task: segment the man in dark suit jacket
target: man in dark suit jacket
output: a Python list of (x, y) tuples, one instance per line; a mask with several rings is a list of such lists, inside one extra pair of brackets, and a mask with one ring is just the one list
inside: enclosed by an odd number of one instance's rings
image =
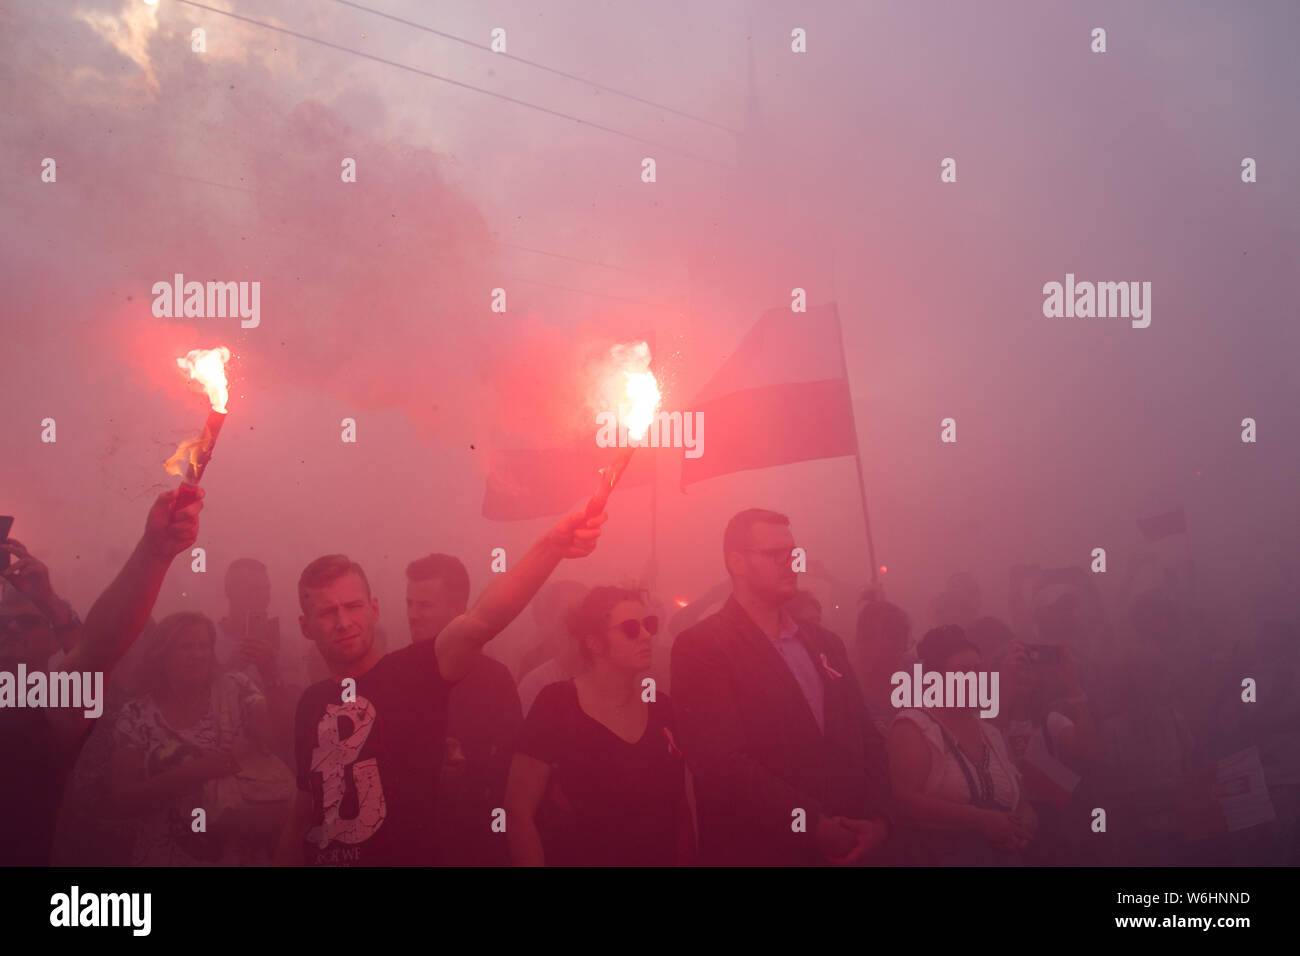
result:
[(724, 532), (724, 556), (734, 591), (722, 609), (681, 634), (673, 647), (671, 664), (674, 705), (681, 745), (693, 775), (699, 823), (700, 863), (715, 865), (802, 865), (872, 862), (887, 836), (888, 781), (884, 742), (871, 725), (841, 639), (823, 628), (791, 618), (782, 608), (797, 592), (793, 553), (795, 544), (787, 516), (753, 508), (735, 515)]

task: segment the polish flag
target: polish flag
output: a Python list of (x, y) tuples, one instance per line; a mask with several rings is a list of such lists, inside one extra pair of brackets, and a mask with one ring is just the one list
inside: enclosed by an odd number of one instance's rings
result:
[(858, 451), (837, 306), (833, 303), (793, 314), (787, 306), (764, 313), (697, 396), (689, 411), (702, 413), (708, 437), (705, 453), (698, 458), (682, 458), (681, 486), (725, 474), (809, 460), (848, 456)]

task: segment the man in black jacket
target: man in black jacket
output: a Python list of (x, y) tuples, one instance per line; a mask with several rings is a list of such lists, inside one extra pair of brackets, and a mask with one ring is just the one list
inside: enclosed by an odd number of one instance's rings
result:
[(723, 551), (734, 590), (722, 610), (679, 635), (672, 652), (672, 687), (681, 743), (693, 775), (699, 821), (700, 863), (715, 865), (804, 865), (872, 862), (889, 832), (883, 816), (889, 796), (884, 743), (869, 721), (841, 639), (820, 627), (795, 621), (782, 608), (797, 592), (793, 536), (786, 515), (753, 508), (733, 516), (724, 533)]

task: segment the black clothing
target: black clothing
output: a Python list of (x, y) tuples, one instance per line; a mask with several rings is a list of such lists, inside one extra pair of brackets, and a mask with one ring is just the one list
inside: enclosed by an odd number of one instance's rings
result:
[[(705, 865), (807, 865), (825, 862), (815, 843), (813, 830), (817, 814), (862, 819), (886, 814), (889, 793), (885, 742), (870, 721), (842, 641), (826, 629), (799, 622), (798, 636), (815, 664), (825, 690), (824, 732), (820, 730), (797, 680), (774, 645), (731, 596), (721, 610), (680, 634), (672, 651), (672, 679), (682, 746), (692, 771), (699, 819), (700, 862)], [(795, 832), (796, 809), (806, 813), (806, 832)]]
[(313, 816), (304, 844), (304, 860), (310, 865), (427, 865), (439, 863), (435, 803), (446, 733), (448, 698), (453, 685), (440, 675), (434, 641), (416, 643), (384, 657), (356, 681), (355, 701), (343, 701), (340, 681), (331, 679), (309, 686), (298, 703), (295, 727), (295, 748), (299, 789), (312, 794)]
[(454, 740), (464, 757), (464, 766), (451, 773), (445, 768), (440, 785), (437, 816), (442, 863), (451, 866), (509, 865), (506, 834), (492, 830), (492, 812), (503, 805), (506, 776), (517, 735), (523, 722), (519, 697), (508, 667), (480, 653), (467, 674), (451, 691), (448, 707), (447, 739)]
[(87, 725), (84, 732), (72, 747), (62, 744), (50, 724), (44, 709), (6, 709), (0, 710), (0, 778), (0, 866), (49, 866), (58, 816), (66, 784), (92, 725)]
[(547, 866), (673, 866), (677, 861), (678, 831), (684, 819), (686, 805), (684, 763), (676, 744), (670, 700), (662, 693), (650, 704), (646, 730), (636, 744), (629, 743), (581, 710), (576, 687), (571, 680), (550, 685), (540, 692), (525, 722), (517, 751), (552, 765), (547, 795), (537, 817)]

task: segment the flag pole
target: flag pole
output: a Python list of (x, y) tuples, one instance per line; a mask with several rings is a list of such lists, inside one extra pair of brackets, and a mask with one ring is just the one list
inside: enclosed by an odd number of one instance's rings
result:
[(650, 550), (651, 586), (657, 582), (653, 579), (657, 578), (657, 549), (659, 493), (658, 488), (658, 456), (656, 455), (653, 460), (652, 468), (651, 509), (651, 546)]
[[(651, 537), (650, 546), (649, 572), (647, 585), (652, 591), (657, 583), (657, 549), (659, 493), (658, 484), (659, 480), (658, 471), (659, 454), (657, 452), (652, 458), (651, 487), (651, 505), (650, 510), (651, 524), (650, 533)], [(653, 356), (657, 355), (657, 331), (652, 328), (648, 337), (653, 362)]]
[(879, 586), (879, 577), (870, 522), (863, 467), (852, 399), (852, 393), (849, 383), (846, 354), (836, 295), (835, 282), (835, 252), (832, 248), (832, 288), (834, 315), (841, 346), (841, 366), (846, 388), (849, 392), (850, 421), (853, 428), (855, 451), (854, 459), (856, 464), (862, 511), (871, 567), (871, 582), (873, 586)]

